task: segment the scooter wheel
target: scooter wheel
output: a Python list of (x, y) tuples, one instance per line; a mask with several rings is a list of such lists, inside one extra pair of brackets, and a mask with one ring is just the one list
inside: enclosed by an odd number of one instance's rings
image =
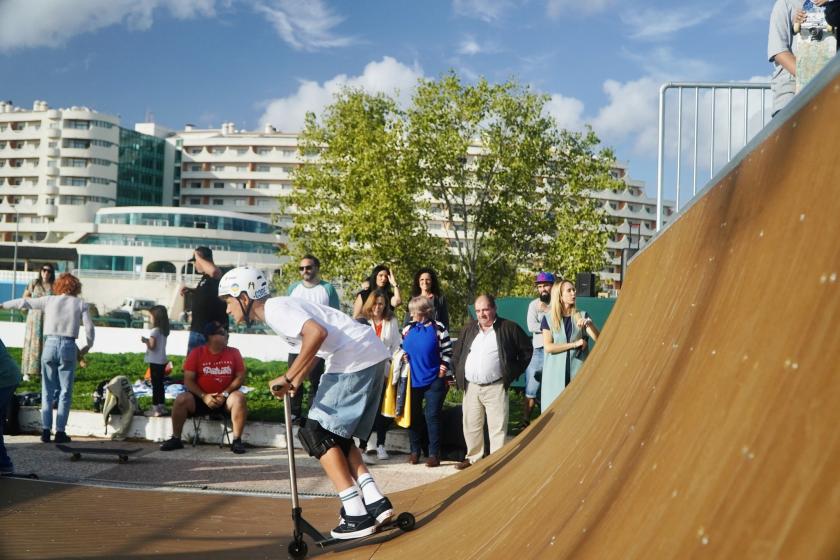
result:
[(290, 556), (295, 559), (300, 559), (305, 557), (308, 553), (308, 547), (306, 543), (302, 541), (293, 541), (289, 543), (287, 550)]
[(415, 517), (409, 512), (402, 512), (397, 518), (397, 526), (403, 531), (409, 531), (415, 528)]

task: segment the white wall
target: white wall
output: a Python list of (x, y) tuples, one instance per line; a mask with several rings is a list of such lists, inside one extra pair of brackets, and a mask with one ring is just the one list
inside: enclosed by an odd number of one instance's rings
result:
[[(228, 344), (240, 350), (242, 356), (264, 361), (277, 360), (285, 361), (288, 355), (289, 347), (280, 337), (269, 335), (243, 334), (232, 333)], [(94, 348), (90, 351), (111, 354), (116, 354), (128, 352), (144, 352), (144, 347), (139, 338), (149, 331), (142, 329), (107, 327), (96, 327)], [(7, 347), (23, 347), (25, 323), (0, 322), (0, 338)], [(167, 342), (167, 354), (171, 356), (184, 355), (187, 347), (189, 331), (172, 331)], [(82, 347), (85, 343), (84, 333), (82, 328), (78, 343)]]

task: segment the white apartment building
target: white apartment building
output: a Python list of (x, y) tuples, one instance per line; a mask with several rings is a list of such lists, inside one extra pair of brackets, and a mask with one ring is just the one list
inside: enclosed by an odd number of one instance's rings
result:
[(44, 101), (34, 101), (31, 111), (0, 101), (0, 221), (0, 239), (11, 243), (17, 237), (20, 242), (56, 242), (77, 231), (79, 224), (92, 223), (97, 209), (116, 204), (119, 137), (119, 119), (81, 107), (72, 107), (68, 109), (50, 109)]
[(313, 159), (298, 154), (298, 134), (278, 132), (268, 125), (263, 132), (235, 130), (233, 123), (225, 123), (218, 129), (196, 129), (189, 125), (174, 137), (175, 145), (182, 150), (180, 168), (180, 207), (207, 208), (239, 212), (277, 220), (279, 225), (290, 225), (290, 217), (278, 215), (278, 198), (292, 191), (292, 176), (295, 169)]

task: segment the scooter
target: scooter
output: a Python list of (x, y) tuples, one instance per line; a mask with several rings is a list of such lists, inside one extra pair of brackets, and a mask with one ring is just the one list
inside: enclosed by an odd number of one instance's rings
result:
[[(292, 516), (294, 528), (293, 535), (293, 541), (289, 543), (287, 550), (289, 555), (296, 560), (304, 558), (308, 553), (308, 546), (304, 539), (304, 535), (308, 535), (322, 549), (335, 544), (352, 542), (346, 539), (338, 539), (325, 536), (303, 518), (298, 495), (294, 444), (291, 414), (291, 399), (287, 392), (284, 396), (284, 405), (287, 449), (292, 505)], [(409, 512), (403, 512), (391, 520), (378, 526), (376, 533), (360, 539), (352, 539), (357, 541), (369, 538), (388, 530), (399, 529), (403, 531), (411, 531), (415, 526), (415, 516)], [(280, 389), (278, 385), (275, 389)]]

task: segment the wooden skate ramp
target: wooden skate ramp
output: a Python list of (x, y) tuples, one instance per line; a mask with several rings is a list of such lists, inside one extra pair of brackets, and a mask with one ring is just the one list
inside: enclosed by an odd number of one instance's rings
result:
[[(743, 558), (840, 559), (840, 193), (836, 123), (840, 122), (840, 82), (836, 60), (820, 88), (807, 89), (739, 160), (633, 262), (625, 287), (592, 356), (573, 384), (532, 426), (498, 453), (445, 480), (391, 496), (397, 506), (417, 514), (417, 530), (389, 539), (394, 533), (325, 553), (344, 558), (406, 559), (683, 558)], [(24, 537), (59, 540), (48, 557), (261, 557), (274, 551), (283, 558), (290, 530), (288, 501), (192, 495), (189, 500), (154, 493), (91, 489), (36, 494), (28, 482), (4, 481), (1, 488), (18, 496), (6, 499), (0, 517), (5, 557), (47, 557), (44, 552), (30, 556)], [(97, 508), (111, 508), (115, 520), (146, 518), (144, 522), (101, 523), (99, 535), (113, 535), (86, 549), (84, 539), (93, 537), (84, 515), (94, 506), (78, 507), (94, 495), (109, 497)], [(303, 501), (304, 515), (325, 531), (335, 525), (337, 500)]]
[(551, 558), (840, 558), (840, 174), (838, 168), (840, 89), (835, 60), (832, 79), (815, 93), (806, 90), (786, 119), (776, 122), (664, 233), (633, 261), (625, 287), (593, 354), (576, 380), (535, 424), (501, 452), (419, 493), (414, 510), (430, 512), (417, 531), (358, 555), (378, 558), (500, 559)]

